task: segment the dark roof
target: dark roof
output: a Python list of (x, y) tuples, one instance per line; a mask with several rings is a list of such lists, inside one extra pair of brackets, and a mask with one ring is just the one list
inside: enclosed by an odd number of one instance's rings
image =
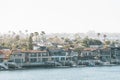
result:
[(120, 50), (120, 47), (112, 47), (110, 48), (114, 50), (115, 49)]
[(65, 50), (61, 49), (49, 49), (49, 52), (63, 52)]

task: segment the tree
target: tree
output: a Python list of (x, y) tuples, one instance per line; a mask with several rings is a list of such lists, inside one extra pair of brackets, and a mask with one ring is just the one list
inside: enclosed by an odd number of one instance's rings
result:
[(13, 38), (16, 34), (13, 30), (12, 35)]
[(41, 31), (41, 35), (45, 35), (45, 32), (43, 31)]
[(42, 42), (45, 43), (46, 41), (46, 39), (45, 34), (47, 34), (43, 31), (42, 30), (40, 34), (41, 36)]
[(103, 36), (104, 38), (104, 42), (106, 39), (107, 35), (105, 34)]
[(30, 36), (29, 39), (29, 44), (28, 42), (29, 45), (28, 46), (29, 50), (33, 50), (33, 46), (32, 42), (33, 44), (32, 36)]
[(19, 32), (20, 36), (22, 33), (22, 31), (20, 29)]
[(38, 37), (39, 33), (38, 32), (34, 32), (35, 40), (35, 42), (38, 42)]
[(100, 40), (94, 39), (90, 39), (87, 37), (83, 39), (82, 44), (84, 47), (89, 47), (91, 45), (102, 45), (102, 42)]
[(100, 33), (97, 33), (98, 38), (100, 35)]
[(20, 36), (18, 35), (16, 35), (15, 38), (16, 41), (20, 40)]
[(95, 39), (89, 39), (89, 45), (101, 45), (103, 43), (99, 40)]
[(26, 34), (28, 31), (29, 30), (25, 30)]
[(30, 33), (30, 36), (33, 37), (35, 35), (32, 33)]
[(105, 45), (110, 45), (112, 43), (109, 41), (105, 41)]
[(34, 35), (37, 36), (40, 34), (38, 32), (34, 32)]
[(85, 37), (82, 42), (82, 46), (87, 47), (89, 47), (89, 38), (87, 37)]

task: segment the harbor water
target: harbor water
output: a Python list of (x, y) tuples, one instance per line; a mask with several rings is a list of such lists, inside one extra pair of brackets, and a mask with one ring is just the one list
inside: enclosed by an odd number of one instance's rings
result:
[(105, 67), (105, 66), (103, 67), (87, 67), (71, 68), (38, 68), (32, 69), (18, 70), (2, 71), (0, 71), (0, 80), (120, 80), (120, 66), (109, 66)]

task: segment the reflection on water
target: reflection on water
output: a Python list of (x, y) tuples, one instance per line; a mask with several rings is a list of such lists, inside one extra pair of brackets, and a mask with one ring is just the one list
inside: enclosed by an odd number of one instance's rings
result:
[(120, 80), (120, 66), (113, 66), (111, 67), (89, 67), (73, 68), (41, 68), (24, 70), (20, 70), (6, 71), (0, 71), (0, 80)]

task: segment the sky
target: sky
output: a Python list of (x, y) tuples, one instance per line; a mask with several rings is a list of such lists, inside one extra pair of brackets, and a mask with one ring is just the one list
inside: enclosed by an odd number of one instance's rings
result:
[(120, 33), (120, 28), (119, 30), (120, 24), (120, 0), (0, 0), (0, 32), (2, 33), (10, 31), (14, 31), (16, 32), (21, 30), (22, 31), (28, 30), (28, 32), (35, 32), (35, 31), (39, 32), (44, 31), (47, 33), (79, 33), (77, 32), (84, 33), (90, 31), (101, 32)]

